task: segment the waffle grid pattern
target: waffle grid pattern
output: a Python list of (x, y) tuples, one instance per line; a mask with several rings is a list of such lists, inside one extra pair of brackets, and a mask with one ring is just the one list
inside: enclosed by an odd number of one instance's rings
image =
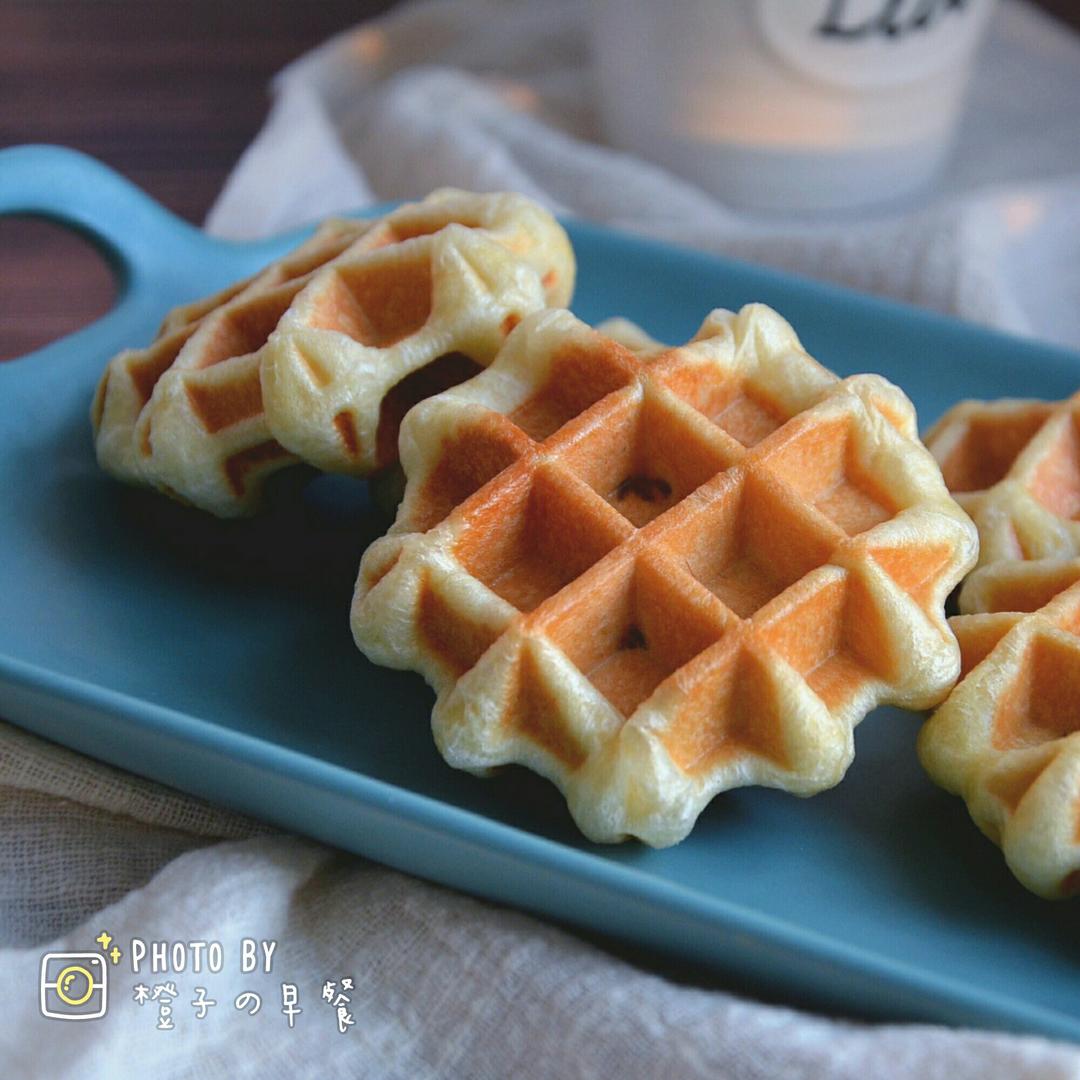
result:
[[(293, 460), (279, 445), (269, 446), (270, 437), (262, 415), (257, 350), (261, 342), (256, 313), (286, 304), (318, 267), (340, 254), (368, 229), (368, 222), (326, 221), (308, 241), (258, 274), (215, 295), (172, 310), (165, 318), (154, 341), (146, 348), (124, 350), (109, 363), (98, 385), (91, 412), (99, 463), (107, 471), (128, 483), (154, 483), (181, 498), (165, 481), (154, 478), (152, 464), (151, 403), (160, 380), (176, 367), (194, 381), (196, 400), (207, 400), (199, 379), (227, 377), (234, 414), (240, 412), (225, 428), (241, 426), (217, 438), (210, 452), (221, 464), (212, 468), (225, 473), (235, 498), (242, 501), (258, 477), (245, 475), (243, 455), (259, 448), (267, 459), (263, 467)], [(207, 438), (222, 430), (222, 425), (210, 423)]]
[(533, 315), (510, 337), (495, 363), (480, 376), (415, 408), (402, 428), (401, 455), (408, 482), (396, 524), (362, 559), (352, 619), (357, 644), (373, 661), (421, 671), (438, 692), (432, 731), (449, 763), (478, 772), (517, 761), (558, 783), (580, 828), (594, 840), (617, 840), (631, 834), (659, 847), (682, 839), (714, 793), (754, 782), (808, 796), (839, 781), (853, 756), (853, 726), (883, 701), (919, 708), (938, 702), (954, 681), (960, 660), (942, 611), (945, 596), (975, 558), (974, 529), (948, 496), (935, 463), (916, 440), (914, 411), (896, 387), (873, 375), (841, 381), (807, 356), (786, 321), (756, 304), (736, 315), (718, 310), (683, 349), (633, 353), (560, 311)]
[(171, 312), (152, 346), (119, 354), (103, 374), (91, 411), (99, 461), (106, 470), (129, 482), (146, 483), (224, 517), (254, 511), (267, 476), (300, 459), (324, 469), (364, 475), (394, 460), (399, 421), (413, 401), (467, 378), (491, 360), (508, 332), (524, 314), (570, 298), (575, 262), (563, 229), (544, 211), (517, 195), (480, 196), (446, 190), (371, 222), (327, 222), (312, 239), (253, 279)]
[(927, 434), (925, 442), (940, 464), (949, 490), (977, 524), (980, 536), (980, 567), (1003, 560), (1066, 559), (1080, 555), (1080, 394), (1058, 403), (1008, 399), (992, 402), (970, 401), (960, 403), (943, 416)]
[(974, 823), (1002, 849), (1010, 869), (1025, 886), (1043, 897), (1058, 898), (1080, 893), (1080, 729), (1076, 707), (1080, 691), (1080, 559), (994, 563), (971, 577), (961, 594), (961, 614), (949, 620), (962, 652), (962, 681), (922, 729), (918, 745), (921, 762), (937, 784), (964, 798)]

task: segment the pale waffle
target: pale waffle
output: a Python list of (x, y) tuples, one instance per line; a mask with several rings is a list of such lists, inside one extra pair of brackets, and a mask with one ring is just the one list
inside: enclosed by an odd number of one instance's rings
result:
[(416, 399), (469, 377), (490, 362), (507, 333), (526, 314), (550, 304), (564, 304), (571, 295), (576, 264), (565, 232), (548, 213), (520, 195), (472, 195), (447, 189), (374, 220), (326, 223), (310, 241), (254, 278), (170, 313), (151, 347), (121, 353), (107, 367), (91, 409), (99, 461), (106, 470), (127, 481), (147, 483), (223, 517), (254, 510), (266, 477), (299, 459), (322, 468), (364, 475), (394, 460), (399, 419)]
[(613, 841), (632, 835), (659, 847), (684, 838), (713, 794), (753, 782), (807, 796), (839, 782), (853, 756), (853, 726), (879, 702), (923, 708), (942, 700), (960, 670), (957, 645), (944, 620), (943, 600), (977, 556), (975, 529), (949, 496), (934, 461), (917, 440), (913, 408), (897, 387), (874, 375), (840, 380), (806, 355), (790, 326), (769, 308), (754, 304), (738, 314), (714, 311), (688, 346), (659, 352), (636, 338), (636, 353), (556, 310), (529, 316), (509, 338), (492, 366), (473, 380), (415, 406), (402, 425), (400, 447), (407, 485), (396, 523), (362, 558), (351, 621), (358, 646), (376, 663), (421, 671), (438, 693), (432, 723), (438, 747), (451, 765), (479, 772), (508, 763), (525, 764), (558, 784), (580, 829), (593, 840)]
[(980, 566), (1004, 561), (1080, 556), (1080, 394), (1059, 403), (1007, 399), (993, 402), (967, 401), (954, 407), (926, 434), (926, 444), (941, 466), (947, 486), (978, 526), (980, 537)]
[(964, 798), (973, 821), (1003, 851), (1010, 869), (1027, 888), (1044, 897), (1057, 899), (1080, 891), (1080, 649), (1080, 560), (1047, 559), (1028, 562), (999, 562), (981, 569), (969, 578), (960, 594), (961, 614), (949, 620), (962, 652), (962, 681), (922, 729), (917, 745), (921, 762), (935, 783)]
[[(253, 277), (237, 283), (218, 293), (168, 312), (151, 346), (123, 351), (110, 361), (98, 385), (91, 411), (98, 461), (106, 471), (129, 483), (152, 482), (150, 443), (138, 447), (134, 432), (141, 416), (146, 411), (159, 380), (182, 358), (191, 379), (226, 362), (225, 373), (234, 377), (230, 385), (241, 389), (234, 395), (247, 423), (235, 422), (216, 429), (226, 433), (227, 445), (223, 446), (219, 435), (207, 471), (214, 473), (232, 469), (233, 498), (243, 501), (256, 487), (257, 475), (244, 475), (244, 463), (254, 464), (251, 451), (264, 453), (266, 466), (274, 468), (291, 457), (271, 441), (262, 417), (258, 383), (257, 338), (265, 339), (272, 327), (256, 326), (261, 303), (286, 296), (310, 277), (312, 271), (342, 252), (370, 228), (370, 221), (326, 221), (308, 241)], [(245, 316), (251, 330), (247, 335), (237, 321)]]

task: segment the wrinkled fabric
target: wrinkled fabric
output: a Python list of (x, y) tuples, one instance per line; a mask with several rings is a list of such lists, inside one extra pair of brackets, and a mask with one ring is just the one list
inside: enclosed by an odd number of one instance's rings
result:
[(207, 219), (210, 231), (237, 238), (261, 236), (376, 200), (421, 197), (436, 186), (520, 191), (563, 213), (830, 280), (1011, 331), (1080, 348), (1080, 119), (1072, 104), (1080, 100), (1080, 38), (1049, 17), (1016, 2), (1001, 5), (978, 61), (955, 152), (943, 177), (919, 200), (874, 212), (781, 220), (742, 215), (656, 164), (601, 145), (588, 46), (588, 5), (569, 0), (540, 5), (489, 0), (429, 0), (342, 35), (297, 61), (279, 75), (271, 118), (237, 167)]
[[(28, 772), (49, 771), (54, 757), (77, 771), (76, 785), (84, 803), (43, 797), (53, 808), (26, 802), (23, 818), (51, 831), (50, 855), (39, 852), (36, 879), (47, 886), (68, 867), (91, 889), (112, 889), (117, 897), (77, 926), (36, 946), (0, 948), (5, 1010), (0, 1016), (0, 1042), (5, 1048), (4, 1076), (65, 1080), (100, 1078), (318, 1078), (341, 1075), (400, 1078), (724, 1077), (733, 1080), (804, 1080), (910, 1077), (922, 1080), (1063, 1080), (1080, 1076), (1080, 1050), (1046, 1040), (914, 1025), (873, 1026), (826, 1019), (741, 999), (727, 992), (679, 985), (637, 968), (534, 918), (480, 902), (299, 838), (266, 834), (246, 820), (88, 762), (3, 726), (0, 782), (5, 806)], [(225, 960), (221, 973), (131, 973), (126, 956), (110, 975), (107, 1016), (87, 1023), (58, 1022), (38, 1015), (37, 984), (42, 953), (87, 951), (103, 929), (126, 948), (130, 940), (223, 943)], [(145, 860), (156, 855), (165, 865), (146, 885), (135, 882), (105, 853), (101, 880), (75, 857), (83, 846), (101, 841), (106, 850), (122, 838)], [(270, 973), (239, 971), (240, 942), (245, 938), (276, 942)], [(136, 990), (173, 986), (173, 1029), (159, 1031), (157, 1002), (136, 1003)], [(118, 801), (145, 811), (150, 824), (93, 805), (130, 785), (136, 793)], [(290, 1028), (283, 1010), (282, 982), (295, 986), (299, 1012)], [(333, 1004), (343, 992), (349, 998), (344, 1032)], [(214, 1004), (198, 1019), (199, 986)], [(3, 855), (11, 866), (9, 831), (4, 830)], [(335, 1000), (323, 999), (328, 982)]]

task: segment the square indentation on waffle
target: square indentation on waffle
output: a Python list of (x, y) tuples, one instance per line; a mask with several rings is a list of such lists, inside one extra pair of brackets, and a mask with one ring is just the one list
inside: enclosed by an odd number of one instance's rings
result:
[(565, 437), (549, 445), (547, 450), (633, 525), (639, 528), (683, 501), (689, 494), (739, 459), (739, 448), (714, 431), (665, 388), (650, 381), (612, 395), (601, 413), (594, 416), (589, 424), (568, 431)]
[(1080, 517), (1080, 420), (1080, 413), (1075, 406), (1046, 426), (1048, 438), (1040, 459), (1033, 463), (1027, 488), (1035, 500), (1056, 516), (1071, 522)]
[(806, 425), (766, 458), (769, 471), (797, 493), (801, 501), (811, 505), (848, 535), (855, 536), (894, 516), (899, 507), (887, 487), (887, 480), (879, 480), (859, 457), (856, 444), (858, 435), (855, 416), (849, 413), (834, 420)]
[(415, 402), (472, 377), (490, 361), (507, 334), (524, 314), (570, 298), (575, 262), (564, 231), (546, 211), (518, 195), (475, 195), (447, 190), (370, 222), (326, 222), (310, 240), (253, 278), (171, 312), (150, 348), (123, 353), (110, 363), (100, 383), (91, 412), (100, 464), (127, 481), (148, 483), (224, 517), (253, 511), (264, 480), (273, 472), (300, 459), (327, 469), (364, 474), (396, 460), (400, 420)]
[[(942, 471), (947, 485), (954, 492), (982, 491), (992, 487), (1006, 477), (1019, 455), (1053, 412), (1053, 406), (1048, 403), (1024, 403), (1005, 410), (969, 410), (962, 436), (950, 447), (946, 460), (942, 461)], [(946, 417), (936, 429), (940, 433), (954, 422)], [(958, 415), (955, 409), (951, 416)]]
[(1004, 750), (1037, 745), (1061, 738), (1080, 730), (1080, 651), (1080, 642), (1067, 630), (1063, 632), (1043, 631), (1034, 634), (1019, 660), (1017, 675), (1008, 692), (999, 702), (995, 714), (992, 740), (995, 749)]
[[(1080, 675), (1080, 561), (1046, 560), (1028, 563), (998, 563), (977, 572), (984, 579), (978, 591), (961, 599), (982, 603), (984, 610), (950, 619), (964, 655), (963, 680), (923, 728), (919, 738), (919, 758), (935, 782), (964, 798), (974, 822), (1003, 850), (1011, 870), (1027, 888), (1053, 899), (1080, 892)], [(1065, 585), (1064, 591), (1033, 607), (1054, 582)], [(997, 604), (1019, 605), (1020, 610), (1000, 610)]]
[(980, 530), (980, 567), (1003, 560), (1034, 560), (1053, 557), (1069, 559), (1080, 553), (1080, 396), (1056, 403), (1034, 401), (962, 402), (944, 415), (926, 436), (927, 445), (941, 464), (946, 483)]
[(529, 632), (552, 644), (621, 718), (629, 718), (657, 687), (722, 638), (730, 618), (719, 604), (702, 604), (694, 586), (665, 556), (647, 549), (627, 549), (575, 582), (527, 624)]
[[(526, 318), (487, 372), (416, 407), (402, 426), (402, 461), (408, 484), (395, 526), (362, 559), (351, 621), (358, 644), (374, 661), (421, 670), (439, 692), (432, 727), (443, 754), (454, 765), (479, 771), (508, 762), (526, 763), (563, 787), (577, 824), (592, 838), (612, 840), (631, 834), (658, 845), (680, 839), (713, 793), (740, 784), (761, 782), (806, 795), (839, 781), (853, 754), (852, 728), (871, 707), (883, 700), (921, 706), (941, 699), (959, 669), (956, 646), (944, 623), (943, 599), (975, 557), (974, 529), (946, 493), (939, 470), (913, 437), (910, 405), (894, 387), (871, 376), (840, 382), (803, 353), (790, 327), (767, 307), (751, 306), (738, 315), (716, 311), (689, 346), (634, 354), (559, 311)], [(732, 403), (749, 395), (767, 406), (776, 424), (732, 422)]]
[(484, 499), (476, 499), (463, 514), (462, 530), (452, 552), (463, 569), (520, 612), (530, 612), (571, 582), (631, 534), (631, 529), (605, 506), (601, 505), (582, 483), (550, 461), (530, 460), (521, 468), (505, 475), (501, 484)]
[(670, 374), (666, 383), (676, 393), (683, 397), (709, 420), (728, 434), (744, 447), (753, 447), (787, 421), (796, 410), (789, 410), (764, 388), (757, 385), (758, 380), (736, 374), (723, 381), (701, 380), (693, 367), (683, 367)]
[(827, 561), (844, 537), (793, 499), (791, 492), (765, 472), (738, 470), (715, 485), (708, 502), (694, 514), (674, 518), (658, 539), (680, 561), (687, 571), (740, 618), (749, 618), (809, 572)]

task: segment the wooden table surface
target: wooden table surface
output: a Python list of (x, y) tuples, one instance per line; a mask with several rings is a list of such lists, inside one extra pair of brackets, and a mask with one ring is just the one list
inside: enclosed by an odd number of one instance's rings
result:
[[(270, 77), (292, 59), (336, 33), (391, 7), (394, 0), (318, 0), (317, 4), (269, 0), (0, 0), (0, 146), (31, 142), (58, 143), (80, 149), (108, 163), (184, 218), (200, 223), (234, 163), (266, 118)], [(111, 275), (93, 248), (65, 230), (38, 220), (0, 218), (0, 360), (16, 356), (81, 326), (108, 310), (114, 296)]]
[[(277, 0), (0, 0), (0, 146), (29, 142), (54, 142), (81, 149), (107, 162), (183, 217), (200, 223), (230, 169), (266, 117), (269, 78), (293, 58), (333, 34), (389, 8), (395, 0), (322, 0), (307, 4)], [(16, 356), (75, 329), (108, 309), (113, 295), (111, 276), (94, 250), (68, 232), (36, 220), (0, 219), (0, 359)], [(1080, 26), (1080, 5), (1073, 0), (1041, 0), (1045, 8)]]

